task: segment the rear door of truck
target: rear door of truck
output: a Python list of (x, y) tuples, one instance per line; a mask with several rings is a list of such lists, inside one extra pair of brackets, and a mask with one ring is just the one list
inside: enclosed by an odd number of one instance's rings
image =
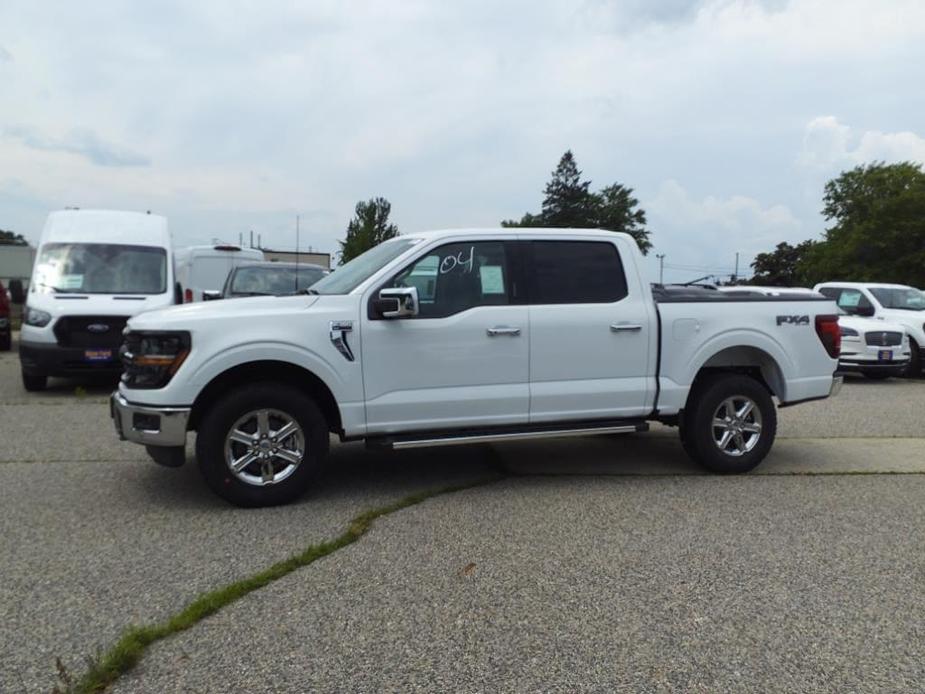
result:
[(530, 421), (535, 423), (572, 420), (640, 417), (651, 411), (654, 395), (654, 377), (656, 358), (656, 321), (651, 296), (641, 282), (635, 256), (621, 237), (563, 235), (559, 238), (546, 231), (543, 239), (525, 238), (522, 244), (526, 272), (530, 333)]

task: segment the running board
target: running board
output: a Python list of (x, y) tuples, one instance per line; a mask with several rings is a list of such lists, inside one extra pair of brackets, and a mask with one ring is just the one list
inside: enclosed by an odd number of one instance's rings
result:
[(644, 421), (618, 423), (575, 425), (555, 428), (513, 429), (505, 431), (481, 431), (446, 433), (421, 433), (413, 437), (387, 437), (380, 439), (368, 439), (369, 444), (382, 446), (395, 450), (401, 450), (430, 447), (462, 445), (538, 439), (571, 437), (640, 432), (648, 431), (648, 423)]

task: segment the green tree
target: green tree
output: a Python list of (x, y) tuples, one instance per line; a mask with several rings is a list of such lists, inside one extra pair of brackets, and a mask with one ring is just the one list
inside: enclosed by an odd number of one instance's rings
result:
[(834, 224), (825, 231), (823, 241), (814, 245), (800, 264), (800, 270), (808, 280), (814, 282), (841, 278), (862, 281), (895, 282), (920, 287), (925, 286), (925, 175), (920, 164), (909, 162), (887, 165), (881, 161), (844, 172), (826, 184), (823, 199), (823, 215)]
[(649, 237), (650, 233), (645, 227), (646, 223), (646, 215), (644, 210), (638, 207), (638, 199), (632, 196), (633, 190), (617, 183), (604, 188), (594, 196), (596, 204), (596, 227), (603, 229), (628, 233), (635, 239), (642, 253), (646, 255), (652, 247)]
[(608, 186), (595, 193), (590, 191), (591, 181), (582, 179), (573, 154), (570, 150), (564, 153), (545, 188), (541, 211), (539, 214), (526, 213), (520, 220), (506, 220), (501, 222), (502, 226), (512, 227), (589, 228), (597, 228), (627, 233), (633, 236), (644, 254), (653, 246), (649, 240), (650, 232), (645, 229), (646, 219), (644, 210), (638, 208), (638, 200), (632, 196), (633, 190), (618, 183)]
[(17, 234), (11, 231), (0, 230), (0, 245), (5, 245), (24, 246), (29, 245), (27, 241), (21, 234)]
[(391, 205), (385, 198), (379, 197), (357, 203), (354, 217), (348, 224), (345, 240), (339, 242), (341, 247), (340, 262), (345, 263), (382, 242), (400, 235), (397, 226), (388, 222)]
[(788, 287), (798, 286), (805, 281), (799, 266), (816, 242), (809, 240), (794, 245), (784, 242), (779, 243), (774, 251), (757, 254), (751, 265), (755, 273), (749, 283), (753, 285)]

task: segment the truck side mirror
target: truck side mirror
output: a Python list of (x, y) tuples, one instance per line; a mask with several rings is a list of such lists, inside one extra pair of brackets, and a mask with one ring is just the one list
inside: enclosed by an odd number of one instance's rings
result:
[(412, 317), (418, 315), (419, 309), (417, 287), (399, 287), (397, 288), (385, 288), (379, 291), (379, 297), (372, 302), (373, 312), (382, 318), (389, 319), (395, 318)]
[(203, 301), (217, 300), (222, 298), (222, 292), (217, 290), (203, 290)]
[(865, 317), (873, 317), (875, 314), (875, 310), (873, 306), (858, 306), (855, 311), (855, 315)]

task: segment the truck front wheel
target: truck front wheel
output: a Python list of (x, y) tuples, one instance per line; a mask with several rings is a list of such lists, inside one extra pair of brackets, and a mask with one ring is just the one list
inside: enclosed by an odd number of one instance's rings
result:
[(250, 507), (279, 505), (295, 500), (306, 491), (328, 452), (329, 439), (326, 420), (313, 400), (297, 389), (279, 383), (260, 383), (230, 391), (214, 404), (202, 419), (197, 436), (196, 455), (199, 467), (209, 487), (218, 495), (236, 505)]
[(764, 386), (753, 378), (737, 374), (718, 374), (707, 377), (695, 384), (685, 409), (682, 430), (684, 448), (691, 458), (716, 473), (735, 473), (746, 472), (757, 466), (769, 452), (776, 434), (776, 409), (770, 394)]

